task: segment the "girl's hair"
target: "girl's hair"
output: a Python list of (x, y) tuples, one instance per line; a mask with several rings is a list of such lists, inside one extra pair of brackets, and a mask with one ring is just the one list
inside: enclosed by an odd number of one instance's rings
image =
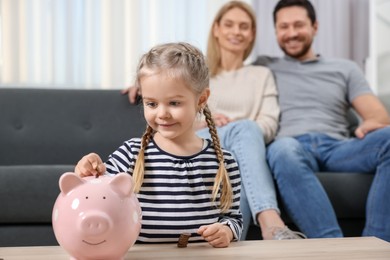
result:
[[(238, 1), (230, 1), (221, 7), (221, 8), (216, 15), (211, 26), (208, 39), (207, 54), (207, 60), (210, 71), (212, 77), (218, 74), (218, 70), (220, 69), (221, 65), (221, 56), (219, 43), (217, 39), (214, 35), (213, 31), (216, 24), (219, 24), (223, 16), (229, 11), (234, 8), (238, 8), (242, 10), (247, 13), (251, 20), (252, 24), (252, 28), (254, 35), (255, 40), (256, 34), (256, 16), (254, 11), (252, 7), (248, 4), (244, 2)], [(248, 57), (252, 50), (254, 45), (255, 41), (254, 39), (245, 51), (244, 56), (244, 61)]]
[[(195, 47), (187, 43), (180, 42), (178, 43), (170, 43), (159, 45), (153, 48), (141, 57), (140, 61), (137, 68), (136, 79), (135, 85), (142, 91), (142, 87), (140, 83), (142, 77), (154, 75), (162, 73), (174, 78), (180, 79), (189, 84), (187, 84), (196, 95), (200, 95), (205, 89), (209, 87), (209, 72), (203, 55), (201, 51)], [(233, 195), (231, 184), (224, 163), (224, 158), (216, 128), (209, 109), (207, 105), (203, 108), (199, 108), (199, 112), (203, 111), (212, 139), (217, 158), (219, 162), (219, 167), (215, 179), (212, 195), (212, 200), (215, 201), (221, 186), (220, 207), (224, 212), (231, 207)], [(153, 129), (148, 125), (145, 132), (142, 137), (140, 150), (134, 168), (133, 177), (135, 181), (135, 192), (139, 192), (141, 186), (143, 182), (144, 172), (144, 157), (145, 149), (155, 133)]]

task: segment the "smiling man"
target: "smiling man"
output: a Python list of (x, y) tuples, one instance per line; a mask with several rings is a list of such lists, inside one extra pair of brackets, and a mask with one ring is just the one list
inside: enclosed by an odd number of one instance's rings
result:
[[(355, 63), (341, 59), (327, 59), (315, 53), (312, 43), (318, 29), (315, 11), (311, 3), (306, 0), (282, 0), (277, 3), (273, 13), (276, 36), (279, 45), (285, 54), (283, 58), (259, 57), (255, 64), (268, 66), (274, 73), (279, 93), (279, 102), (281, 110), (280, 127), (275, 141), (268, 146), (267, 158), (289, 215), (300, 229), (310, 238), (321, 237), (339, 237), (343, 236), (333, 209), (326, 193), (314, 173), (318, 171), (339, 172), (364, 172), (375, 175), (367, 201), (366, 224), (363, 236), (374, 236), (390, 241), (390, 140), (389, 114), (379, 100), (372, 92), (363, 74)], [(350, 137), (348, 127), (347, 112), (350, 107), (354, 108), (363, 120), (355, 132), (356, 137)]]

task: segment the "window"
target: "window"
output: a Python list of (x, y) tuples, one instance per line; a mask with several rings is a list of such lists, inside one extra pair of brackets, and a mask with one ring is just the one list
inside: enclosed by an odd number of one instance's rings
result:
[(141, 55), (155, 44), (170, 41), (186, 41), (191, 43), (205, 51), (209, 25), (215, 13), (226, 1), (218, 0), (114, 0), (36, 0), (32, 1), (18, 0), (0, 0), (0, 22), (3, 28), (1, 54), (3, 52), (0, 82), (0, 86), (7, 87), (46, 87), (69, 88), (122, 88), (132, 83), (137, 62)]

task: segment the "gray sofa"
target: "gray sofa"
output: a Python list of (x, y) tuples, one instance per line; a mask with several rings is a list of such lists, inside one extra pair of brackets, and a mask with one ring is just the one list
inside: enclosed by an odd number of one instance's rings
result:
[[(51, 226), (51, 213), (55, 200), (59, 193), (58, 182), (60, 175), (67, 171), (73, 171), (74, 166), (83, 155), (93, 151), (105, 158), (128, 138), (141, 135), (145, 128), (141, 106), (129, 104), (126, 96), (121, 96), (118, 90), (92, 90), (12, 89), (0, 89), (0, 246), (57, 245)], [(358, 173), (319, 173), (318, 177), (324, 185), (336, 210), (338, 218), (346, 236), (360, 236), (365, 217), (365, 203), (372, 176)], [(247, 239), (260, 239), (259, 229), (253, 225), (248, 234)], [(288, 218), (282, 214), (288, 223)]]

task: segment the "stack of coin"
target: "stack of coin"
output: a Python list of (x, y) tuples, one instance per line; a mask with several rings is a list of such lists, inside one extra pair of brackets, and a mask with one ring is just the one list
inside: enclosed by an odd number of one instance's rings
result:
[(182, 248), (187, 247), (188, 241), (191, 235), (190, 233), (184, 233), (180, 235), (177, 246), (180, 248)]

